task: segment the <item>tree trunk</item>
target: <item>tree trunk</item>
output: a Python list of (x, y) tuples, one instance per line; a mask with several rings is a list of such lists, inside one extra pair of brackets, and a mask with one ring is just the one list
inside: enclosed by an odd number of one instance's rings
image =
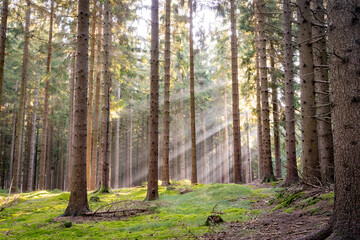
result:
[(288, 186), (298, 181), (298, 175), (296, 159), (296, 148), (295, 127), (294, 104), (294, 98), (293, 61), (292, 39), (291, 20), (291, 11), (290, 0), (283, 0), (283, 4), (284, 14), (283, 18), (284, 20), (284, 60), (285, 82), (285, 107), (286, 129), (286, 159), (287, 165), (286, 170), (286, 177), (284, 182), (284, 186)]
[(72, 65), (71, 69), (72, 73), (70, 84), (70, 92), (69, 96), (70, 100), (69, 113), (68, 139), (67, 154), (67, 164), (65, 164), (66, 168), (64, 176), (64, 190), (68, 190), (70, 187), (72, 167), (73, 145), (74, 133), (73, 135), (74, 127), (74, 92), (75, 86), (74, 88), (75, 82), (75, 66), (76, 56), (74, 51), (73, 54), (72, 61)]
[(26, 19), (25, 25), (24, 40), (23, 58), (22, 71), (22, 77), (20, 89), (19, 105), (19, 109), (17, 115), (17, 119), (15, 140), (14, 159), (13, 164), (12, 179), (8, 179), (12, 182), (11, 193), (17, 193), (17, 187), (21, 180), (19, 172), (21, 161), (22, 151), (23, 137), (24, 117), (26, 98), (27, 79), (28, 69), (28, 62), (30, 35), (29, 31), (30, 23), (31, 8), (31, 4), (29, 0), (27, 0)]
[(129, 166), (128, 171), (128, 186), (131, 187), (133, 186), (133, 151), (133, 134), (132, 136), (133, 129), (132, 110), (131, 108), (130, 113), (129, 119), (128, 138), (128, 158), (128, 162)]
[(235, 5), (235, 1), (231, 0), (231, 42), (232, 76), (232, 91), (233, 99), (232, 97), (233, 105), (233, 138), (234, 160), (234, 183), (241, 183), (241, 142), (240, 123), (239, 108), (238, 77), (238, 73), (237, 40), (236, 26)]
[(8, 8), (8, 0), (3, 0), (2, 10), (0, 34), (0, 105), (1, 107), (2, 97), (2, 91), (4, 79), (4, 75), (5, 55), (6, 35), (7, 28)]
[(248, 183), (252, 182), (252, 173), (251, 160), (250, 143), (249, 137), (250, 133), (250, 127), (248, 117), (248, 113), (246, 110), (246, 124), (247, 122), (246, 132), (247, 150), (247, 162), (246, 160), (247, 168), (247, 172), (246, 177), (247, 175), (247, 181)]
[[(223, 111), (224, 117), (224, 121), (225, 123), (223, 135), (224, 157), (224, 173), (225, 171), (224, 179), (224, 183), (230, 183), (230, 168), (229, 149), (229, 141), (228, 134), (229, 136), (228, 129), (228, 122), (227, 103), (227, 92), (226, 83), (224, 86), (224, 113)], [(225, 76), (224, 79), (225, 81)]]
[[(53, 166), (53, 154), (52, 150), (53, 138), (53, 125), (51, 120), (48, 120), (48, 127), (47, 132), (48, 130), (47, 138), (47, 142), (46, 147), (47, 145), (46, 154), (45, 173), (45, 189), (49, 190), (50, 188), (51, 190), (51, 178), (52, 180), (51, 174)], [(53, 110), (51, 110), (51, 116), (53, 116)]]
[(75, 117), (74, 140), (73, 147), (74, 147), (73, 158), (71, 184), (71, 192), (68, 206), (64, 214), (66, 216), (73, 216), (82, 215), (89, 211), (87, 196), (86, 171), (86, 141), (83, 140), (86, 139), (87, 124), (86, 120), (87, 112), (88, 67), (88, 49), (89, 27), (89, 0), (79, 0), (78, 9), (78, 27), (77, 50), (77, 78), (75, 92), (76, 95), (75, 100)]
[(101, 64), (102, 66), (101, 59), (102, 37), (102, 26), (101, 22), (103, 13), (102, 8), (102, 4), (100, 3), (99, 15), (98, 19), (99, 23), (98, 22), (97, 45), (97, 59), (96, 80), (95, 91), (94, 122), (92, 140), (92, 146), (91, 169), (91, 179), (90, 190), (95, 190), (97, 181), (97, 165), (98, 153), (99, 123), (100, 98), (101, 78)]
[(275, 160), (276, 171), (276, 177), (278, 178), (282, 178), (280, 148), (280, 141), (279, 120), (279, 110), (278, 105), (279, 107), (278, 96), (278, 85), (275, 66), (275, 49), (273, 43), (273, 41), (270, 41), (270, 55), (271, 75), (271, 79), (272, 93), (273, 115), (273, 120), (274, 124), (273, 128), (274, 140)]
[(263, 172), (263, 176), (262, 181), (265, 182), (276, 180), (273, 171), (271, 152), (270, 122), (269, 115), (268, 83), (267, 76), (266, 50), (266, 38), (265, 27), (266, 23), (265, 12), (265, 4), (264, 0), (258, 0), (258, 9), (259, 13), (258, 17), (259, 21), (258, 23), (259, 33), (259, 52), (260, 56), (259, 63), (261, 82), (261, 88), (262, 110), (262, 143), (263, 149), (262, 151), (263, 155), (262, 160)]
[(92, 179), (91, 170), (91, 164), (92, 142), (92, 127), (93, 105), (93, 86), (94, 76), (95, 54), (95, 46), (96, 38), (95, 34), (96, 28), (96, 9), (97, 11), (96, 2), (98, 2), (94, 0), (93, 3), (94, 6), (92, 14), (92, 26), (91, 41), (90, 52), (91, 50), (90, 65), (89, 85), (88, 94), (88, 98), (87, 127), (87, 151), (86, 158), (87, 172), (86, 170), (87, 178), (87, 189), (90, 190), (91, 188), (91, 177)]
[(195, 108), (195, 84), (194, 82), (195, 78), (194, 69), (194, 65), (193, 34), (193, 4), (192, 0), (189, 0), (189, 4), (190, 20), (189, 18), (190, 26), (190, 80), (190, 106), (191, 124), (190, 122), (191, 128), (191, 161), (192, 165), (191, 172), (191, 183), (196, 185), (197, 181), (197, 164), (196, 159), (197, 161), (196, 152), (196, 135)]
[(164, 114), (163, 119), (163, 159), (162, 180), (162, 186), (166, 186), (170, 185), (169, 162), (169, 154), (170, 148), (169, 150), (170, 128), (170, 33), (170, 27), (171, 1), (172, 0), (166, 0), (165, 7), (165, 14), (166, 12), (165, 21), (165, 52), (164, 57), (165, 61), (164, 68), (164, 105), (163, 110)]
[[(317, 102), (316, 115), (318, 119), (317, 124), (318, 142), (319, 158), (321, 177), (322, 182), (326, 184), (333, 183), (334, 181), (334, 163), (333, 140), (331, 121), (331, 110), (328, 73), (327, 64), (328, 64), (327, 57), (326, 43), (325, 32), (325, 28), (313, 24), (312, 31), (312, 37), (316, 40), (313, 44), (314, 74), (316, 94), (317, 96)], [(321, 25), (325, 25), (324, 10), (325, 12), (323, 1), (319, 0), (314, 0), (312, 8), (314, 22)]]
[[(185, 144), (185, 129), (184, 106), (184, 90), (182, 87), (180, 90), (180, 179), (182, 180), (186, 179), (186, 160), (185, 156), (186, 152)], [(184, 83), (182, 74), (180, 74), (181, 78), (181, 82)]]
[(110, 188), (109, 183), (110, 178), (109, 171), (109, 143), (110, 121), (109, 117), (110, 109), (110, 86), (111, 82), (110, 69), (111, 61), (110, 57), (111, 31), (111, 24), (110, 1), (108, 0), (105, 2), (105, 6), (104, 11), (105, 11), (104, 20), (104, 73), (102, 102), (101, 123), (101, 164), (102, 168), (101, 177), (101, 183), (100, 192), (109, 192)]
[(22, 192), (27, 192), (28, 190), (28, 181), (29, 171), (30, 159), (31, 145), (32, 131), (33, 125), (32, 127), (33, 121), (33, 114), (34, 108), (31, 104), (31, 96), (29, 96), (27, 106), (28, 104), (27, 119), (26, 133), (25, 152), (25, 156), (23, 162), (23, 167), (24, 165), (23, 171)]
[(53, 26), (54, 12), (54, 1), (56, 0), (51, 0), (50, 24), (50, 25), (48, 41), (48, 50), (47, 57), (46, 74), (45, 79), (46, 79), (44, 103), (43, 116), (42, 140), (41, 147), (40, 167), (39, 186), (39, 190), (43, 190), (45, 185), (44, 186), (45, 180), (45, 168), (46, 162), (45, 164), (47, 154), (46, 151), (48, 149), (46, 144), (47, 142), (46, 140), (48, 132), (48, 119), (49, 97), (50, 75), (51, 67), (52, 45)]
[(300, 78), (301, 102), (302, 136), (302, 153), (303, 175), (304, 181), (314, 184), (318, 184), (320, 179), (318, 152), (318, 144), (315, 114), (316, 114), (315, 99), (314, 69), (311, 39), (312, 35), (310, 11), (310, 0), (302, 1), (304, 0), (297, 0), (298, 10), (299, 34), (299, 43), (300, 57), (299, 61), (300, 69)]
[(255, 0), (255, 51), (256, 73), (256, 99), (257, 105), (256, 103), (257, 121), (257, 130), (258, 152), (258, 179), (262, 179), (264, 175), (263, 172), (262, 155), (263, 157), (262, 133), (262, 119), (261, 112), (262, 114), (261, 105), (261, 91), (260, 76), (259, 55), (259, 43), (258, 24), (259, 12), (257, 0)]
[(28, 178), (27, 182), (28, 184), (26, 187), (27, 190), (33, 190), (32, 186), (33, 186), (34, 171), (35, 159), (35, 155), (36, 135), (36, 130), (37, 114), (38, 96), (38, 92), (39, 74), (37, 74), (37, 78), (36, 83), (34, 97), (34, 102), (32, 114), (32, 126), (31, 130), (30, 147), (29, 165), (28, 170)]
[(329, 32), (329, 48), (332, 53), (330, 68), (332, 78), (333, 114), (334, 143), (335, 185), (335, 201), (334, 212), (332, 217), (333, 223), (333, 239), (357, 239), (360, 235), (360, 190), (360, 163), (359, 159), (360, 153), (360, 131), (359, 122), (360, 100), (359, 94), (360, 84), (359, 78), (360, 66), (359, 58), (360, 54), (359, 42), (360, 36), (360, 26), (359, 15), (354, 15), (355, 12), (359, 13), (360, 0), (352, 1), (328, 0)]
[[(115, 179), (114, 184), (114, 188), (117, 189), (119, 188), (119, 176), (120, 166), (119, 168), (120, 162), (120, 121), (120, 115), (119, 115), (116, 120), (116, 128), (115, 147), (115, 160), (114, 158), (115, 163), (114, 170), (115, 172), (114, 177)], [(119, 102), (121, 95), (121, 86), (119, 82), (118, 87), (117, 95), (117, 99)], [(120, 112), (117, 113), (120, 114)]]
[(148, 178), (148, 184), (146, 200), (154, 200), (158, 199), (158, 122), (159, 100), (158, 92), (159, 86), (159, 51), (158, 47), (159, 41), (159, 7), (158, 0), (152, 0), (151, 15), (151, 59), (150, 64), (151, 66), (150, 97), (150, 139)]

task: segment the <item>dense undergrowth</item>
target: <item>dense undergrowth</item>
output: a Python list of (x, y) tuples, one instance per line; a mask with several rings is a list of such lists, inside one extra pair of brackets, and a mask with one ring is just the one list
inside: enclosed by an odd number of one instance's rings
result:
[[(241, 222), (257, 216), (261, 210), (257, 209), (251, 210), (251, 204), (263, 198), (275, 194), (275, 189), (256, 189), (252, 186), (229, 184), (215, 184), (190, 186), (189, 182), (174, 182), (172, 187), (159, 187), (159, 200), (149, 203), (143, 203), (151, 206), (148, 213), (136, 216), (127, 217), (121, 220), (113, 221), (98, 221), (63, 223), (66, 221), (54, 221), (57, 217), (63, 213), (69, 200), (69, 193), (57, 191), (41, 191), (11, 195), (9, 202), (9, 207), (3, 209), (0, 213), (0, 239), (73, 239), (77, 238), (90, 239), (163, 239), (172, 238), (185, 239), (194, 235), (199, 236), (210, 231), (214, 231), (213, 227), (204, 226), (208, 216), (215, 212), (226, 222)], [(90, 209), (94, 211), (112, 202), (128, 200), (136, 202), (144, 200), (146, 195), (146, 187), (118, 189), (109, 194), (97, 194), (99, 202), (89, 201)], [(0, 205), (4, 206), (7, 199), (7, 193), (0, 193)], [(222, 224), (214, 229), (221, 230)], [(89, 198), (95, 195), (90, 193)]]

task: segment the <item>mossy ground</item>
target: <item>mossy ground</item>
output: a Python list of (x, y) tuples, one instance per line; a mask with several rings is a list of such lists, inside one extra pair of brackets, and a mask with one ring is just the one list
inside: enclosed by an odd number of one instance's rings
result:
[[(20, 194), (12, 196), (10, 200), (17, 198), (11, 207), (7, 208), (0, 212), (0, 239), (88, 239), (163, 239), (174, 238), (185, 239), (190, 236), (189, 231), (196, 235), (201, 235), (210, 230), (204, 224), (207, 218), (211, 213), (215, 205), (217, 205), (214, 211), (220, 214), (222, 219), (226, 222), (237, 221), (244, 221), (257, 215), (260, 210), (251, 210), (251, 203), (256, 199), (274, 194), (274, 190), (264, 189), (255, 189), (251, 186), (230, 184), (215, 184), (190, 186), (189, 182), (177, 182), (174, 189), (169, 190), (165, 187), (159, 187), (159, 200), (152, 202), (151, 213), (127, 218), (120, 221), (110, 221), (75, 223), (70, 227), (66, 227), (64, 223), (53, 220), (63, 213), (68, 203), (70, 193), (57, 191), (40, 191)], [(138, 187), (115, 190), (110, 194), (97, 194), (100, 198), (99, 202), (89, 202), (91, 210), (95, 210), (102, 206), (112, 202), (126, 200), (141, 201), (145, 199), (146, 193), (146, 187)], [(4, 205), (7, 198), (7, 193), (0, 193), (0, 206)], [(192, 192), (180, 195), (179, 189), (189, 188)], [(222, 225), (216, 226), (220, 230)], [(94, 195), (90, 193), (89, 198)]]

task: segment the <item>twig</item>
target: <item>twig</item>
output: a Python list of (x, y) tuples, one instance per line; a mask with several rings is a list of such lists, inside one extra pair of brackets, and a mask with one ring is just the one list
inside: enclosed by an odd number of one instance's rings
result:
[(198, 237), (192, 232), (187, 228), (183, 222), (180, 222), (180, 223), (185, 230), (189, 233), (196, 239), (200, 240), (200, 238)]

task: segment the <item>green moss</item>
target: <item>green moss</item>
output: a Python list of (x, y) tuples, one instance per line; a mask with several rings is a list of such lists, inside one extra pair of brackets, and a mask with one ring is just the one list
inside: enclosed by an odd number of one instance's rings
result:
[(280, 192), (276, 194), (277, 202), (277, 204), (273, 210), (273, 211), (276, 210), (288, 207), (290, 205), (294, 202), (300, 198), (304, 195), (304, 192), (300, 191), (300, 192), (291, 193), (287, 192)]
[(291, 213), (295, 210), (295, 206), (293, 207), (287, 208), (282, 211), (285, 213)]
[[(266, 189), (256, 189), (244, 185), (230, 184), (215, 184), (191, 186), (188, 181), (172, 182), (175, 189), (166, 189), (166, 187), (159, 187), (159, 200), (147, 203), (151, 210), (149, 214), (132, 217), (119, 221), (88, 222), (72, 224), (71, 228), (64, 227), (64, 222), (57, 222), (53, 219), (62, 214), (67, 206), (70, 194), (66, 192), (50, 191), (40, 191), (20, 194), (16, 204), (0, 212), (0, 240), (7, 231), (6, 239), (79, 239), (166, 239), (179, 237), (184, 238), (191, 238), (189, 231), (199, 236), (209, 230), (203, 225), (207, 218), (214, 210), (225, 222), (242, 221), (252, 218), (260, 213), (262, 209), (250, 210), (252, 199), (262, 199), (273, 195), (275, 191)], [(91, 210), (95, 210), (111, 202), (128, 200), (140, 203), (146, 198), (146, 187), (138, 187), (115, 190), (109, 194), (96, 194), (102, 202), (89, 202)], [(177, 188), (191, 188), (191, 192), (179, 196)], [(0, 195), (0, 202), (6, 201), (7, 194)], [(96, 195), (90, 192), (89, 198)], [(221, 229), (222, 225), (215, 227)]]

